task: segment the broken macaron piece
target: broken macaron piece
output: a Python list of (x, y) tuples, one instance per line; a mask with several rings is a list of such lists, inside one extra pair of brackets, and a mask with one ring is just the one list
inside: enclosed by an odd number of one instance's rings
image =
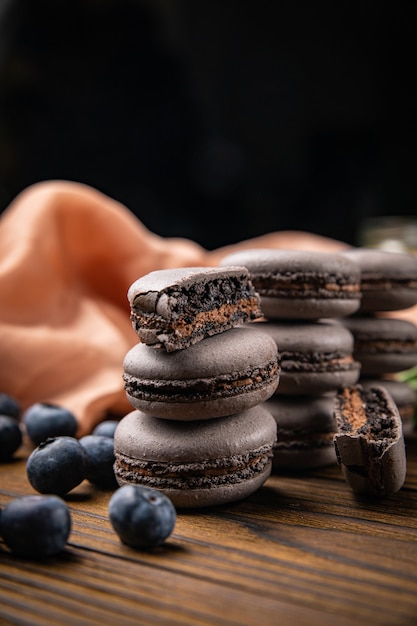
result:
[(168, 352), (187, 348), (205, 338), (228, 330), (240, 324), (249, 322), (262, 316), (259, 297), (251, 281), (248, 270), (243, 267), (190, 267), (154, 271), (136, 280), (130, 287), (127, 294), (131, 309), (131, 319), (133, 327), (141, 342), (156, 348), (163, 348)]
[(334, 437), (334, 442), (337, 459), (348, 485), (357, 493), (378, 496), (389, 496), (399, 491), (405, 481), (406, 471), (406, 453), (401, 418), (396, 405), (388, 391), (381, 386), (364, 389), (360, 384), (340, 389), (335, 398), (335, 412), (337, 431)]

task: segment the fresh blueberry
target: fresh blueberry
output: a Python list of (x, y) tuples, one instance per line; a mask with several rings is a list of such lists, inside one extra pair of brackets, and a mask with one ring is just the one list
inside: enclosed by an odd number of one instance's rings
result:
[(94, 435), (112, 438), (114, 438), (114, 434), (117, 426), (118, 426), (119, 422), (118, 420), (105, 420), (98, 424), (94, 429), (92, 433)]
[(69, 492), (83, 481), (86, 475), (87, 457), (84, 449), (77, 439), (65, 436), (48, 439), (35, 448), (27, 459), (26, 468), (27, 478), (34, 489), (41, 493), (63, 495)]
[(109, 503), (109, 516), (111, 524), (122, 542), (133, 548), (147, 550), (161, 544), (172, 533), (176, 520), (176, 510), (170, 499), (160, 491), (148, 487), (137, 485), (123, 485), (111, 497)]
[(67, 505), (60, 497), (53, 495), (31, 495), (13, 499), (3, 509), (1, 521), (1, 530), (4, 541), (11, 551), (20, 556), (36, 558), (55, 555), (62, 551), (66, 544), (71, 530), (71, 516)]
[(16, 419), (20, 417), (20, 406), (17, 400), (13, 397), (8, 394), (4, 393), (0, 393), (0, 415), (6, 415), (12, 417)]
[(86, 479), (96, 486), (106, 489), (116, 489), (118, 486), (115, 476), (113, 467), (115, 459), (114, 450), (114, 439), (105, 436), (93, 435), (86, 435), (79, 440), (87, 455)]
[(32, 405), (23, 413), (22, 420), (29, 438), (36, 445), (38, 445), (47, 439), (62, 436), (74, 437), (77, 430), (77, 422), (75, 416), (68, 409), (52, 403), (40, 402)]
[(7, 415), (0, 415), (0, 461), (8, 461), (22, 444), (22, 432), (19, 424), (16, 419)]

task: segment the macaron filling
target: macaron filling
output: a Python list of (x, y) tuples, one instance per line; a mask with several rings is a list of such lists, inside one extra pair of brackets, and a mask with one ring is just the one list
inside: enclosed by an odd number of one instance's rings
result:
[(229, 457), (210, 459), (199, 462), (179, 463), (134, 459), (115, 450), (115, 462), (114, 466), (116, 477), (125, 482), (141, 484), (161, 489), (178, 489), (182, 490), (195, 489), (208, 489), (247, 481), (258, 475), (263, 474), (272, 461), (273, 453), (273, 445), (267, 444), (256, 449), (242, 454)]
[(303, 273), (289, 271), (284, 274), (276, 273), (260, 273), (252, 272), (251, 277), (254, 285), (261, 297), (271, 297), (300, 299), (317, 298), (357, 299), (360, 294), (360, 285), (357, 279), (347, 275), (337, 274)]
[(219, 397), (229, 397), (242, 394), (248, 391), (254, 391), (262, 388), (276, 380), (277, 384), (280, 370), (278, 362), (274, 359), (261, 366), (253, 367), (243, 372), (233, 372), (210, 377), (183, 380), (179, 379), (149, 379), (139, 378), (126, 372), (123, 375), (126, 393), (134, 398), (145, 401), (180, 402), (198, 402)]
[(359, 370), (359, 363), (354, 361), (352, 355), (343, 353), (338, 351), (326, 353), (314, 352), (309, 352), (287, 351), (283, 350), (280, 354), (280, 362), (282, 374), (288, 373), (307, 372), (329, 372), (342, 371)]

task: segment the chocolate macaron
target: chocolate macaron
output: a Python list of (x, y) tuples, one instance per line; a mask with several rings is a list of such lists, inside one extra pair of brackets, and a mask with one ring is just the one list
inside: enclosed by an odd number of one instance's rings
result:
[(339, 321), (353, 334), (354, 344), (353, 354), (355, 359), (361, 363), (361, 376), (379, 376), (383, 374), (394, 373), (409, 369), (417, 364), (417, 326), (410, 321), (396, 318), (365, 316), (347, 317)]
[(131, 348), (125, 357), (123, 378), (128, 399), (133, 407), (157, 417), (183, 421), (215, 418), (239, 412), (264, 401), (274, 393), (279, 383), (278, 349), (274, 340), (254, 323), (232, 329), (205, 339), (184, 350), (169, 352), (158, 350), (140, 343)]
[(153, 271), (134, 282), (128, 290), (128, 300), (130, 304), (132, 325), (141, 342), (157, 348), (163, 348), (169, 352), (186, 348), (209, 336), (222, 332), (238, 325), (261, 317), (259, 298), (250, 280), (249, 273), (244, 267), (193, 267)]
[(352, 358), (353, 348), (353, 336), (346, 328), (337, 322), (320, 320), (316, 322), (257, 322), (253, 326), (263, 328), (276, 343), (279, 354), (281, 371), (277, 395), (320, 395), (331, 392), (335, 392), (339, 387), (356, 383), (359, 377), (360, 364)]
[(365, 390), (360, 384), (340, 390), (336, 397), (335, 412), (337, 431), (334, 441), (338, 461), (342, 468), (346, 481), (355, 492), (378, 496), (394, 495), (402, 486), (406, 475), (406, 455), (402, 424), (398, 409), (389, 393), (382, 387), (375, 387)]
[(325, 396), (301, 396), (297, 397), (285, 396), (275, 396), (268, 400), (264, 405), (274, 418), (277, 425), (277, 441), (274, 447), (273, 469), (282, 470), (301, 471), (325, 466), (336, 463), (336, 457), (333, 439), (336, 432), (336, 424), (334, 414), (334, 406), (335, 394)]
[(336, 317), (347, 316), (358, 310), (360, 303), (360, 272), (356, 263), (338, 254), (313, 251), (261, 249), (253, 249), (237, 252), (227, 256), (221, 261), (222, 265), (234, 264), (247, 267), (252, 281), (260, 296), (262, 312), (267, 319), (302, 319), (311, 320), (326, 317)]
[(361, 273), (361, 287), (362, 297), (359, 312), (370, 312), (402, 310), (417, 304), (417, 256), (410, 253), (394, 252), (369, 248), (356, 248), (342, 252), (343, 256), (357, 263)]
[(133, 411), (121, 420), (115, 432), (115, 475), (119, 485), (130, 484), (144, 485), (161, 490), (168, 496), (177, 508), (190, 508), (217, 505), (241, 499), (248, 496), (262, 486), (271, 473), (273, 449), (276, 437), (276, 422), (264, 407), (259, 405), (241, 413), (212, 420), (197, 421), (192, 424), (155, 418), (138, 411)]

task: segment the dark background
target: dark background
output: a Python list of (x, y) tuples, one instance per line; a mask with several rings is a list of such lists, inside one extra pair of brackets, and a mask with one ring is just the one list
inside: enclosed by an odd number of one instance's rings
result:
[(210, 249), (275, 230), (298, 228), (357, 244), (360, 225), (367, 216), (416, 215), (416, 70), (414, 1), (348, 1), (148, 0), (0, 0), (0, 210), (4, 209), (19, 191), (39, 180), (59, 178), (85, 182), (126, 204), (151, 230), (163, 236), (188, 236)]

